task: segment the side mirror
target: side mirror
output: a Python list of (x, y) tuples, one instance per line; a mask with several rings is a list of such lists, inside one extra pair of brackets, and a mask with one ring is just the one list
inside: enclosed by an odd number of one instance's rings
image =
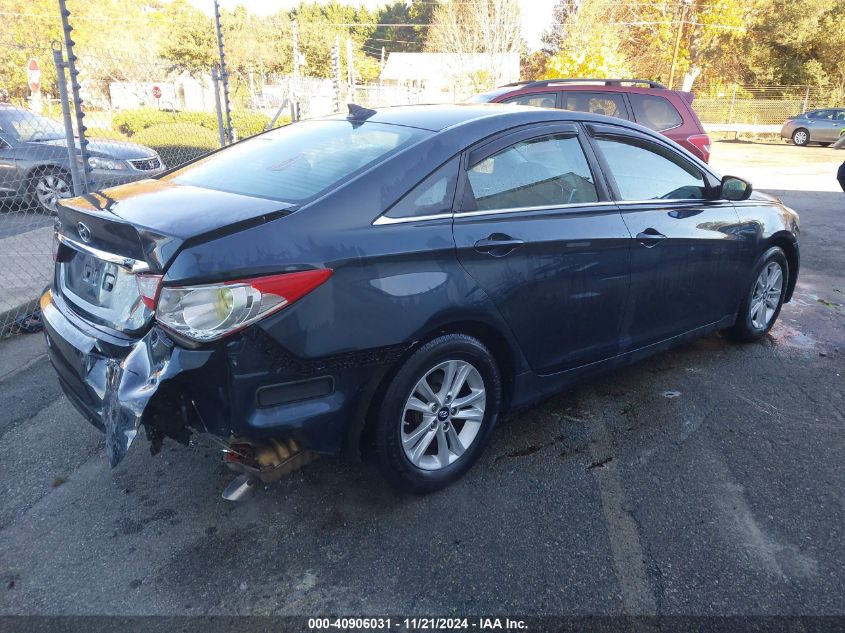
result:
[(732, 201), (741, 201), (746, 200), (751, 196), (752, 190), (752, 184), (740, 178), (732, 176), (723, 176), (720, 188), (720, 198)]

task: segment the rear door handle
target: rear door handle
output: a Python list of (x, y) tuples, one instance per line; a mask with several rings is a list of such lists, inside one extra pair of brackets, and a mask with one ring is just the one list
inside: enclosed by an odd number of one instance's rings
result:
[(651, 248), (659, 244), (661, 240), (666, 239), (666, 236), (653, 228), (648, 228), (637, 234), (636, 238), (644, 247)]
[(495, 233), (474, 243), (474, 247), (477, 252), (487, 254), (496, 257), (503, 257), (524, 244), (524, 240), (515, 239), (508, 235), (499, 233)]

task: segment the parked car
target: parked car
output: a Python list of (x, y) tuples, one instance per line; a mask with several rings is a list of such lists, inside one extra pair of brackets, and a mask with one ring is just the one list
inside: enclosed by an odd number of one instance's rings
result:
[(836, 142), (845, 127), (845, 108), (835, 109), (826, 109), (812, 110), (793, 116), (786, 120), (781, 131), (781, 137), (785, 139), (791, 139), (796, 146), (806, 146), (813, 141), (826, 146)]
[(742, 341), (758, 340), (770, 329), (795, 286), (799, 265), (798, 216), (774, 198), (752, 193), (751, 184), (733, 176), (722, 177), (671, 140), (629, 121), (579, 112), (505, 106), (467, 105), (352, 109), (349, 115), (297, 123), (255, 136), (155, 178), (60, 202), (53, 284), (40, 299), (50, 358), (69, 400), (106, 435), (110, 464), (117, 465), (142, 426), (156, 451), (166, 436), (186, 443), (193, 433), (216, 435), (230, 465), (243, 473), (241, 483), (272, 478), (306, 455), (373, 455), (389, 481), (416, 491), (434, 491), (461, 476), (478, 457), (500, 419), (596, 371), (630, 363), (716, 329)]
[(469, 101), (476, 103), (505, 103), (579, 111), (611, 116), (639, 123), (670, 138), (705, 162), (709, 161), (711, 141), (692, 107), (693, 96), (691, 92), (669, 90), (657, 82), (635, 79), (547, 79), (549, 80), (513, 83), (475, 96)]
[[(57, 200), (72, 196), (72, 181), (64, 127), (57, 121), (11, 105), (0, 104), (0, 198), (29, 201), (43, 212), (55, 213)], [(89, 139), (88, 154), (90, 188), (95, 189), (111, 186), (149, 177), (164, 171), (165, 167), (153, 149), (132, 143), (99, 139)]]

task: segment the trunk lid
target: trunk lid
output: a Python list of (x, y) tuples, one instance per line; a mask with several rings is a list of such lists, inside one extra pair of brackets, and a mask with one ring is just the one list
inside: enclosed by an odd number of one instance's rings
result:
[(267, 222), (290, 213), (293, 207), (287, 203), (159, 180), (144, 180), (59, 202), (57, 230), (59, 245), (56, 267), (56, 288), (81, 316), (92, 323), (130, 334), (145, 329), (152, 317), (152, 313), (140, 299), (135, 279), (137, 273), (161, 274), (183, 246), (202, 242)]

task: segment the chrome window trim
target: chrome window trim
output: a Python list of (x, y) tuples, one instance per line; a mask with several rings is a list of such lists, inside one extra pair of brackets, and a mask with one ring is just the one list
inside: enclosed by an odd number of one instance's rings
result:
[(695, 203), (718, 202), (722, 199), (715, 200), (703, 199), (687, 199), (655, 198), (657, 199), (643, 200), (621, 200), (614, 203), (621, 206), (648, 204), (665, 204), (669, 203), (673, 204), (682, 203)]
[(613, 206), (618, 203), (611, 201), (597, 201), (595, 202), (577, 203), (497, 209), (472, 211), (456, 213), (445, 213), (432, 215), (403, 218), (392, 218), (382, 215), (372, 223), (373, 226), (388, 225), (434, 220), (492, 215), (509, 214), (522, 212), (577, 209), (597, 207)]
[(422, 221), (448, 219), (452, 217), (454, 213), (449, 212), (445, 213), (397, 218), (393, 218), (386, 215), (382, 215), (375, 219), (372, 223), (373, 226), (377, 226), (390, 225)]
[(473, 217), (487, 215), (494, 215), (536, 211), (561, 210), (588, 208), (600, 206), (614, 206), (616, 203), (612, 201), (598, 201), (594, 202), (563, 204), (522, 207), (471, 211), (456, 213), (455, 217)]
[(149, 270), (149, 265), (145, 262), (139, 261), (135, 259), (114, 254), (91, 247), (75, 241), (67, 237), (60, 233), (56, 232), (56, 237), (59, 242), (73, 249), (93, 256), (104, 261), (115, 264), (130, 271), (132, 273), (141, 273)]

